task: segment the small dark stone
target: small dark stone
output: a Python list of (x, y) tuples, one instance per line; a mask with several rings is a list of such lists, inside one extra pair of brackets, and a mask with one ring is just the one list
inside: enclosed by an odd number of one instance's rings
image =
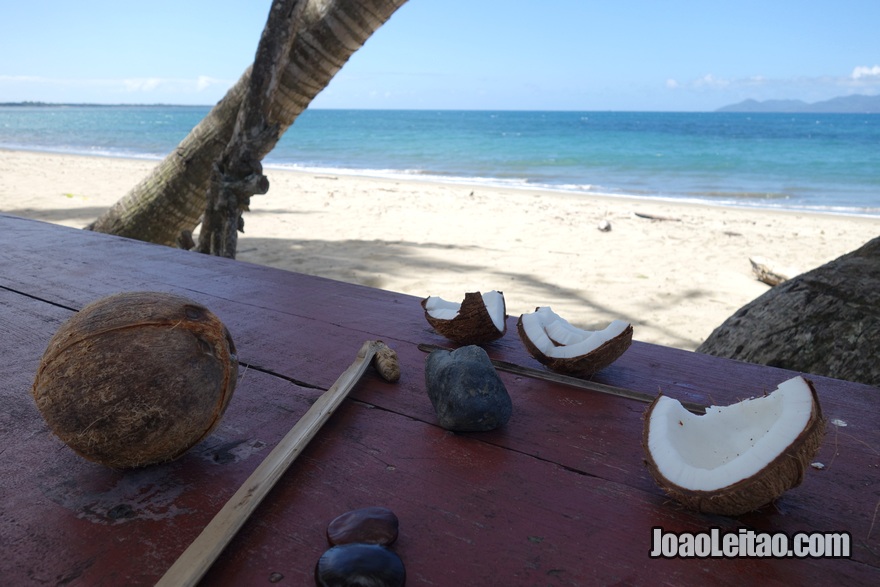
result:
[(335, 546), (326, 551), (321, 557), (315, 567), (315, 582), (320, 587), (401, 587), (405, 585), (406, 573), (402, 560), (395, 553), (380, 545), (354, 543)]
[(327, 530), (327, 537), (330, 544), (335, 545), (354, 543), (361, 543), (376, 544), (387, 546), (395, 542), (398, 536), (399, 521), (396, 515), (389, 509), (382, 507), (367, 507), (344, 513), (329, 523)]
[(438, 350), (429, 354), (426, 360), (425, 371), (427, 392), (437, 415), (440, 425), (445, 429), (459, 432), (488, 431), (506, 424), (512, 413), (512, 402), (506, 389), (485, 351), (480, 346), (470, 345), (452, 351)]

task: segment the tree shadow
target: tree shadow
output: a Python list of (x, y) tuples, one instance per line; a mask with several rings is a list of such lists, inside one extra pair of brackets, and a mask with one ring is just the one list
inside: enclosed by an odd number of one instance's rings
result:
[[(419, 297), (435, 294), (418, 285), (421, 280), (430, 281), (429, 274), (439, 272), (460, 274), (463, 282), (469, 282), (469, 276), (479, 276), (487, 284), (514, 284), (519, 291), (528, 291), (536, 305), (550, 305), (553, 300), (564, 300), (567, 304), (589, 309), (596, 315), (623, 319), (635, 324), (651, 322), (644, 320), (663, 308), (678, 304), (683, 300), (709, 296), (707, 291), (690, 289), (678, 295), (666, 297), (662, 301), (648, 300), (639, 306), (638, 315), (628, 314), (595, 299), (588, 290), (560, 286), (533, 274), (521, 271), (512, 271), (489, 264), (463, 263), (452, 254), (463, 247), (443, 243), (352, 239), (336, 241), (312, 239), (289, 239), (250, 237), (241, 235), (237, 256), (239, 260), (376, 288), (392, 290)], [(690, 340), (660, 325), (649, 323), (652, 329), (662, 334), (675, 346), (694, 348), (700, 341)], [(490, 251), (478, 246), (465, 247), (473, 251)], [(451, 252), (447, 258), (441, 254), (445, 251)]]
[[(482, 263), (464, 262), (456, 258), (455, 253), (464, 249), (487, 254), (470, 257), (489, 258), (495, 249), (477, 246), (464, 247), (447, 243), (353, 239), (334, 241), (315, 239), (295, 239), (252, 237), (246, 233), (240, 236), (237, 258), (244, 261), (381, 289), (388, 289), (415, 296), (435, 295), (439, 292), (426, 291), (432, 273), (459, 274), (463, 283), (476, 281), (497, 289), (508, 289), (526, 295), (533, 306), (563, 304), (585, 310), (581, 314), (592, 314), (595, 324), (580, 322), (581, 327), (600, 326), (599, 322), (606, 317), (621, 318), (634, 324), (643, 324), (664, 337), (664, 343), (683, 348), (694, 348), (703, 341), (685, 337), (651, 321), (650, 317), (662, 310), (688, 300), (710, 296), (709, 292), (694, 288), (659, 300), (648, 295), (638, 306), (638, 310), (626, 312), (597, 300), (591, 293), (597, 291), (588, 284), (583, 288), (565, 287), (533, 273), (508, 269), (491, 262)], [(102, 214), (106, 207), (82, 207), (78, 208), (39, 209), (23, 208), (5, 211), (10, 214), (54, 223), (69, 222), (84, 226)], [(284, 214), (310, 215), (318, 212), (279, 209), (260, 211), (273, 215)]]

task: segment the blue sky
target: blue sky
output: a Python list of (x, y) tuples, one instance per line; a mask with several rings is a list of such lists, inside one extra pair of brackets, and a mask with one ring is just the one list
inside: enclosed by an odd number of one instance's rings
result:
[[(519, 109), (572, 110), (710, 110), (748, 98), (822, 100), (843, 94), (880, 94), (880, 0), (736, 0), (654, 0), (409, 0), (355, 55), (311, 106), (329, 108)], [(151, 0), (145, 3), (116, 0), (24, 0), (4, 3), (0, 11), (0, 102), (27, 101), (111, 103), (214, 104), (252, 61), (271, 0)]]

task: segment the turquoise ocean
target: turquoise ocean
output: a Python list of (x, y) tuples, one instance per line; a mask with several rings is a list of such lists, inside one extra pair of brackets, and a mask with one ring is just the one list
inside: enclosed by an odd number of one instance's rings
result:
[[(543, 188), (575, 193), (656, 198), (740, 206), (880, 216), (880, 114), (802, 114), (613, 112), (308, 110), (301, 115), (264, 162), (265, 166), (323, 173), (348, 174), (524, 188)], [(118, 157), (161, 159), (207, 114), (209, 106), (84, 106), (16, 105), (0, 107), (0, 148)]]

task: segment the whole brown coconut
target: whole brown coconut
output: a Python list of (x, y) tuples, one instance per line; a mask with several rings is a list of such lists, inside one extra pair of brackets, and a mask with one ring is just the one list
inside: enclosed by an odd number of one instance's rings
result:
[(38, 408), (52, 431), (81, 456), (112, 468), (131, 468), (172, 460), (180, 456), (207, 436), (219, 423), (233, 394), (237, 378), (238, 361), (230, 334), (221, 321), (205, 307), (182, 296), (155, 292), (129, 292), (109, 296), (88, 305), (62, 325), (49, 342), (38, 369), (32, 391)]

